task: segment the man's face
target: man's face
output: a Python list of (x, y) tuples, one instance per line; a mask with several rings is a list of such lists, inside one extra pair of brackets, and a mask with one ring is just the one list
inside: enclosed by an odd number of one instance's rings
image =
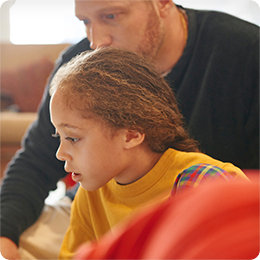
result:
[(160, 49), (162, 42), (163, 35), (161, 21), (155, 6), (151, 0), (150, 2), (139, 0), (75, 0), (75, 4), (76, 16), (83, 21), (86, 27), (87, 38), (89, 39), (92, 49), (111, 46), (112, 47), (125, 49), (136, 53), (152, 60), (155, 59)]

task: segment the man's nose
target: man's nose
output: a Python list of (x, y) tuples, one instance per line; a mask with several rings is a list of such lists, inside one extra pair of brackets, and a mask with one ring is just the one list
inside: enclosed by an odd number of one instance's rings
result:
[(109, 32), (110, 31), (104, 30), (106, 29), (99, 25), (92, 25), (89, 29), (87, 33), (88, 38), (90, 42), (90, 48), (94, 50), (95, 49), (99, 48), (106, 47), (110, 46), (112, 43), (112, 37)]

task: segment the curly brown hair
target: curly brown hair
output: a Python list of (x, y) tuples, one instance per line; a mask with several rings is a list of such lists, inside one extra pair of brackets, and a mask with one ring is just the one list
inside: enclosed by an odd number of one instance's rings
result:
[(52, 80), (50, 91), (51, 96), (58, 89), (63, 92), (66, 103), (73, 109), (79, 110), (82, 116), (86, 118), (90, 116), (94, 116), (100, 119), (113, 129), (125, 128), (138, 131), (145, 134), (145, 141), (152, 151), (160, 153), (172, 148), (183, 151), (198, 151), (198, 146), (196, 141), (189, 137), (188, 133), (184, 128), (182, 115), (179, 111), (175, 97), (171, 89), (166, 82), (146, 60), (134, 53), (123, 50), (111, 48), (105, 48), (94, 51), (82, 53), (60, 68)]

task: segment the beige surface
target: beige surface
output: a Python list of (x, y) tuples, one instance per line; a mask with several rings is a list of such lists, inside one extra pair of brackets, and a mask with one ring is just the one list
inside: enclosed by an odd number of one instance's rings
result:
[(61, 52), (71, 44), (43, 45), (23, 45), (5, 44), (1, 43), (0, 46), (1, 58), (0, 63), (0, 67), (2, 71), (9, 70), (13, 70), (27, 65), (33, 63), (42, 58), (45, 58), (53, 62), (57, 59)]
[(22, 138), (30, 124), (36, 119), (37, 115), (36, 113), (23, 113), (5, 112), (1, 112), (0, 115), (0, 129), (1, 143), (8, 144), (20, 143)]
[(22, 260), (44, 259), (48, 259), (53, 260), (58, 259), (58, 256), (62, 241), (69, 224), (70, 215), (71, 201), (68, 197), (64, 197), (53, 205), (45, 205), (45, 206), (41, 215), (37, 222), (30, 227), (21, 235), (20, 240), (20, 246), (19, 250)]

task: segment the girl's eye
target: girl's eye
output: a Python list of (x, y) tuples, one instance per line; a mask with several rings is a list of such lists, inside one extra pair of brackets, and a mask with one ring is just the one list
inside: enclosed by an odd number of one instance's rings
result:
[(79, 141), (79, 138), (66, 137), (65, 139), (73, 143), (77, 143), (75, 142)]
[[(78, 139), (80, 138), (67, 137), (66, 136), (65, 140), (70, 141), (71, 143), (75, 143), (80, 140)], [(52, 137), (57, 138), (61, 139), (60, 138), (59, 132), (58, 134), (57, 132), (54, 134), (52, 134)]]

